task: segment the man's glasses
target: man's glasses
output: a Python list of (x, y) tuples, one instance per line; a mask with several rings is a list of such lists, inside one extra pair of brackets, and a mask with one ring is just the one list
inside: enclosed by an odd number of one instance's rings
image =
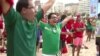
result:
[(51, 19), (55, 19), (56, 21), (57, 17), (51, 17)]
[(30, 6), (26, 8), (31, 9), (36, 8), (33, 6)]

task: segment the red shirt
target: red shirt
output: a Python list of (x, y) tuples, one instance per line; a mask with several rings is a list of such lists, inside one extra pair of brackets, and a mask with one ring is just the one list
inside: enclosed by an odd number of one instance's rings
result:
[(73, 22), (74, 24), (74, 19), (70, 19), (67, 23), (66, 25), (67, 29), (71, 30), (72, 28)]
[[(72, 29), (72, 26), (74, 22), (74, 19), (70, 19), (62, 29), (62, 32), (67, 32), (67, 29), (70, 30)], [(68, 39), (65, 34), (61, 34), (60, 36), (62, 41), (63, 39), (65, 41), (67, 39)], [(71, 39), (72, 39), (72, 38), (71, 37)]]
[(84, 26), (85, 26), (83, 22), (79, 22), (77, 21), (73, 24), (74, 30), (74, 35), (75, 37), (79, 37), (82, 38), (83, 36), (83, 31), (78, 32), (76, 29), (79, 28), (84, 28)]
[[(73, 29), (73, 27), (74, 19), (70, 19), (65, 26), (66, 26), (66, 27), (69, 31)], [(73, 37), (70, 35), (68, 35), (67, 40), (66, 38), (67, 43), (72, 43), (73, 41)]]
[[(65, 41), (66, 39), (66, 34), (61, 34), (60, 36), (61, 40)], [(66, 32), (67, 29), (64, 27), (66, 26), (64, 26), (61, 31), (62, 32)]]

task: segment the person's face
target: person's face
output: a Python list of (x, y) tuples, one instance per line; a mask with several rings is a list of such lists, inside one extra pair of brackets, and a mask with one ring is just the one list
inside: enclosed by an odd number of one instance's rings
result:
[(44, 23), (48, 23), (48, 22), (47, 18), (43, 18), (42, 20)]
[(76, 19), (76, 21), (81, 21), (81, 16), (79, 14)]
[(23, 11), (24, 13), (24, 14), (27, 18), (29, 20), (35, 19), (34, 18), (36, 15), (36, 10), (35, 5), (33, 1), (34, 0), (28, 0), (29, 5), (28, 6), (26, 9), (25, 7)]
[(54, 26), (55, 24), (56, 26), (57, 20), (57, 15), (54, 14), (50, 16), (52, 17), (49, 19), (49, 23)]

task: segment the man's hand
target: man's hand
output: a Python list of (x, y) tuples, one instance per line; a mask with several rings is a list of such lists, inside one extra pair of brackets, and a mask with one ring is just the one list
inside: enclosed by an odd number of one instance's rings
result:
[(68, 32), (68, 36), (69, 34), (72, 38), (73, 36), (73, 32)]
[(48, 2), (43, 5), (42, 8), (45, 14), (50, 8), (51, 8), (55, 1), (56, 0), (48, 0)]
[(79, 32), (82, 30), (79, 28), (77, 28), (76, 31)]
[(10, 8), (13, 4), (13, 0), (2, 0), (0, 1), (1, 3), (2, 13), (5, 14), (9, 11)]
[(78, 28), (76, 29), (78, 32), (83, 31), (86, 29), (84, 28)]
[(12, 6), (14, 2), (12, 1), (14, 0), (6, 0), (8, 4), (9, 2), (10, 6)]

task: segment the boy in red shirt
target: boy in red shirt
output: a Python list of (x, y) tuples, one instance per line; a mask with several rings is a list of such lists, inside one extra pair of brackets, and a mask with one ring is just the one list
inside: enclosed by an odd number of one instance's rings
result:
[[(66, 25), (66, 28), (71, 32), (72, 32), (73, 28), (74, 19), (72, 19), (74, 18), (70, 19)], [(69, 34), (66, 40), (68, 44), (72, 44), (73, 42), (73, 36), (72, 36)]]
[(75, 47), (77, 50), (77, 56), (79, 56), (80, 51), (82, 44), (83, 38), (83, 34), (85, 27), (84, 23), (81, 21), (81, 19), (80, 15), (77, 15), (77, 18), (73, 25), (74, 31), (73, 35), (74, 34), (73, 44), (74, 46), (72, 51), (73, 55), (74, 56), (75, 51)]
[[(68, 38), (69, 42), (66, 41), (69, 35), (71, 35), (71, 32), (68, 30), (71, 29), (71, 26), (70, 26), (73, 21), (73, 19), (71, 18), (62, 29), (61, 32), (60, 38), (61, 40), (61, 52), (62, 56), (66, 56), (68, 52), (68, 48), (67, 43), (70, 43), (72, 39), (73, 38), (69, 38), (69, 40)], [(66, 15), (62, 15), (61, 17), (61, 21), (65, 19), (66, 17)], [(69, 24), (70, 24), (70, 25), (69, 26)], [(68, 29), (68, 27), (69, 27), (69, 28)]]

